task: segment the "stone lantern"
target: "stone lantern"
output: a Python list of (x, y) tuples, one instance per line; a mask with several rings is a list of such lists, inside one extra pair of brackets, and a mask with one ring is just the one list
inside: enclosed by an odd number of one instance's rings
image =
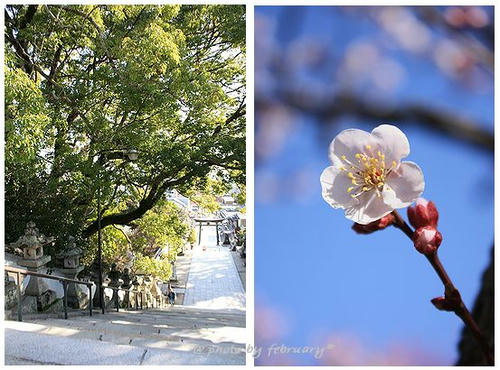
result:
[(116, 263), (112, 263), (110, 273), (109, 271), (108, 277), (110, 280), (109, 284), (108, 285), (112, 287), (119, 287), (122, 283), (123, 282), (120, 278), (121, 276), (121, 272), (117, 269), (117, 265)]
[[(44, 273), (44, 266), (51, 260), (51, 256), (44, 256), (43, 251), (43, 246), (53, 242), (55, 238), (46, 236), (40, 233), (34, 222), (28, 222), (23, 235), (15, 242), (10, 244), (10, 247), (19, 248), (23, 251), (23, 259), (17, 263), (31, 271)], [(36, 297), (37, 309), (42, 310), (47, 306), (51, 304), (56, 300), (56, 296), (55, 292), (49, 290), (47, 283), (41, 278), (30, 276), (28, 285), (25, 290), (25, 295), (28, 296)]]
[(234, 231), (231, 223), (226, 222), (223, 227), (223, 246), (231, 246), (231, 239), (235, 238), (234, 237)]
[[(124, 280), (120, 279), (120, 278), (122, 274), (117, 268), (117, 264), (116, 263), (112, 263), (110, 273), (109, 271), (108, 277), (110, 281), (108, 285), (110, 287), (116, 287), (116, 288), (121, 286)], [(113, 295), (111, 299), (111, 305), (115, 307), (115, 303), (117, 299), (119, 301), (118, 291), (117, 289), (113, 289)]]
[(121, 286), (121, 287), (125, 289), (129, 289), (131, 287), (132, 283), (132, 278), (130, 274), (130, 272), (128, 268), (125, 268), (122, 273), (121, 278), (123, 282)]
[(133, 283), (132, 278), (129, 272), (129, 268), (124, 268), (121, 278), (122, 281), (121, 288), (126, 289), (124, 298), (122, 306), (127, 308), (131, 303), (130, 296), (130, 292), (127, 290), (131, 288), (131, 287)]
[(77, 269), (83, 266), (80, 266), (80, 258), (83, 252), (80, 248), (76, 247), (75, 239), (73, 236), (69, 236), (68, 241), (68, 246), (59, 256), (63, 258), (63, 265), (65, 269)]
[[(72, 236), (68, 236), (68, 245), (62, 252), (56, 255), (56, 257), (63, 260), (63, 268), (59, 268), (58, 271), (63, 277), (70, 279), (77, 279), (77, 275), (85, 268), (81, 266), (79, 261), (80, 257), (84, 252), (76, 246), (75, 238)], [(82, 308), (87, 304), (88, 298), (86, 292), (87, 288), (85, 285), (75, 284), (69, 284), (67, 289), (68, 303), (69, 306), (75, 308)]]
[(43, 255), (43, 246), (54, 241), (54, 237), (48, 238), (40, 233), (34, 222), (28, 222), (24, 234), (15, 242), (10, 244), (11, 247), (20, 248), (23, 252), (24, 263), (23, 266), (36, 268), (44, 265), (50, 261), (52, 257)]

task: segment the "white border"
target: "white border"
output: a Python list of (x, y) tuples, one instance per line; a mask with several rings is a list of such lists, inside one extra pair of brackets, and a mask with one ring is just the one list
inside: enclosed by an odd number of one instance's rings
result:
[[(247, 141), (246, 145), (247, 195), (247, 259), (246, 280), (247, 308), (246, 312), (247, 338), (247, 343), (254, 345), (254, 214), (254, 6), (265, 6), (302, 5), (306, 6), (321, 5), (345, 5), (354, 6), (399, 5), (496, 5), (492, 0), (475, 4), (471, 1), (457, 1), (443, 0), (438, 3), (429, 1), (418, 2), (374, 1), (327, 1), (317, 0), (309, 2), (293, 0), (283, 1), (250, 0), (242, 1), (215, 1), (211, 0), (201, 1), (194, 0), (174, 1), (134, 1), (128, 0), (94, 1), (96, 2), (68, 0), (37, 1), (29, 0), (21, 1), (15, 0), (6, 2), (12, 4), (80, 4), (84, 3), (107, 4), (226, 4), (243, 4), (247, 5), (246, 25), (247, 85), (247, 106), (246, 129)], [(4, 104), (2, 104), (0, 111), (2, 126), (0, 134), (0, 163), (1, 175), (0, 190), (4, 205)], [(495, 142), (495, 171), (497, 175), (500, 168), (498, 153), (500, 143)], [(500, 230), (498, 203), (495, 197), (495, 230)], [(4, 236), (4, 215), (3, 207), (0, 216), (0, 232), (3, 240)], [(4, 336), (0, 335), (0, 357), (4, 360)], [(0, 79), (1, 86), (0, 93), (3, 103), (4, 99), (4, 76), (2, 72)], [(253, 367), (253, 359), (251, 354), (247, 353), (246, 367)], [(3, 65), (4, 59), (4, 38), (2, 37), (0, 54)], [(191, 366), (200, 369), (220, 368), (220, 366)], [(2, 283), (0, 302), (3, 311), (3, 299), (4, 287)], [(498, 89), (495, 89), (495, 107), (498, 107)], [(495, 181), (495, 194), (499, 194), (499, 188), (498, 181)], [(4, 25), (4, 12), (2, 11), (0, 17), (0, 23)], [(499, 332), (498, 316), (494, 331)], [(500, 12), (495, 8), (495, 19), (499, 18)], [(495, 70), (498, 71), (498, 57), (495, 61)], [(1, 248), (0, 256), (4, 259), (4, 248)], [(499, 40), (498, 30), (495, 30), (495, 39)], [(167, 366), (167, 368), (187, 368), (178, 366)], [(498, 253), (496, 253), (495, 262), (498, 267)], [(498, 359), (499, 345), (497, 344), (496, 358)], [(495, 278), (495, 285), (498, 286), (498, 280)], [(498, 113), (494, 115), (497, 122)], [(280, 368), (289, 368), (288, 365)]]
[[(247, 301), (246, 313), (247, 345), (254, 346), (254, 299), (255, 295), (254, 288), (254, 253), (255, 249), (254, 238), (254, 138), (254, 7), (247, 3), (246, 10), (246, 41), (247, 71), (246, 80), (247, 84), (246, 97), (247, 104), (246, 125), (246, 188), (247, 192), (246, 201), (247, 212), (246, 245), (246, 289)], [(246, 367), (253, 367), (254, 363), (252, 353), (247, 351), (246, 362)]]

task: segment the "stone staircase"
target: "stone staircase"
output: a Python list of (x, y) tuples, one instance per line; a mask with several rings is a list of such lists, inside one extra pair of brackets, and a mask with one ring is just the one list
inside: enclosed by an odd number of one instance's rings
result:
[(245, 312), (240, 310), (217, 310), (183, 306), (173, 306), (163, 310), (155, 309), (134, 311), (108, 312), (104, 315), (97, 312), (91, 317), (75, 312), (66, 320), (59, 318), (34, 316), (23, 318), (25, 322), (5, 321), (5, 365), (33, 364), (74, 365), (192, 365), (245, 364)]

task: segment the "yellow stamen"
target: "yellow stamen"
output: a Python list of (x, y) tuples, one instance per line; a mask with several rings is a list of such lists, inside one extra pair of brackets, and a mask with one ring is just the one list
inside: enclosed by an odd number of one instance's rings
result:
[(397, 165), (397, 162), (395, 161), (392, 162), (392, 166), (394, 169)]
[[(379, 150), (377, 150), (376, 154), (355, 153), (355, 157), (358, 163), (357, 165), (349, 161), (345, 155), (340, 156), (348, 165), (340, 167), (342, 171), (352, 171), (347, 173), (348, 176), (351, 180), (352, 186), (347, 187), (347, 193), (350, 193), (352, 198), (356, 198), (365, 192), (374, 191), (376, 192), (378, 197), (381, 197), (381, 192), (385, 184), (386, 177), (391, 169), (386, 170), (385, 155)], [(396, 168), (399, 162), (393, 161), (392, 165), (392, 169)], [(369, 150), (373, 148), (369, 145), (365, 145), (366, 149)], [(351, 167), (348, 169), (345, 167)]]

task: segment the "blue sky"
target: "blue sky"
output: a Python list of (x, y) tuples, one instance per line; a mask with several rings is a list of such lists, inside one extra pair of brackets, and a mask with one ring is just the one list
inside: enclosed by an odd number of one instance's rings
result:
[[(310, 115), (293, 116), (293, 129), (289, 129), (280, 149), (256, 165), (255, 180), (255, 281), (256, 303), (268, 305), (282, 313), (287, 323), (287, 329), (279, 340), (285, 344), (299, 346), (315, 344), (333, 333), (348, 333), (353, 335), (366, 347), (375, 353), (397, 342), (417, 347), (442, 363), (453, 364), (457, 357), (457, 345), (463, 323), (454, 315), (436, 310), (429, 300), (444, 293), (438, 278), (424, 257), (415, 251), (409, 240), (399, 230), (392, 228), (369, 235), (357, 235), (350, 228), (352, 223), (344, 217), (342, 210), (334, 210), (322, 199), (319, 176), (328, 163), (328, 144), (338, 132), (346, 128), (358, 128), (369, 131), (382, 122), (368, 122), (345, 118), (325, 132)], [(424, 172), (426, 187), (423, 197), (434, 201), (440, 213), (439, 229), (444, 238), (438, 254), (470, 310), (478, 291), (481, 275), (487, 265), (493, 240), (493, 157), (491, 152), (478, 149), (430, 130), (416, 122), (405, 122), (401, 127), (409, 139), (411, 151), (408, 160), (418, 163)], [(397, 51), (389, 52), (405, 69), (405, 78), (395, 93), (385, 98), (393, 102), (418, 101), (437, 107), (445, 107), (478, 120), (493, 131), (493, 91), (475, 92), (463, 87), (440, 72), (432, 61)], [(359, 17), (355, 19), (337, 11), (310, 8), (304, 14), (300, 28), (293, 36), (324, 40), (338, 55), (353, 41), (377, 31), (373, 23)], [(276, 23), (282, 10), (275, 7), (256, 7), (256, 16)], [(293, 363), (316, 364), (316, 360), (307, 355), (294, 355)], [(289, 40), (274, 35), (278, 46), (285, 49)], [(269, 183), (278, 189), (269, 197)], [(304, 73), (304, 84), (315, 78)], [(257, 128), (267, 123), (256, 121)], [(294, 183), (300, 180), (300, 186), (295, 190)], [(405, 218), (407, 210), (400, 210)]]

